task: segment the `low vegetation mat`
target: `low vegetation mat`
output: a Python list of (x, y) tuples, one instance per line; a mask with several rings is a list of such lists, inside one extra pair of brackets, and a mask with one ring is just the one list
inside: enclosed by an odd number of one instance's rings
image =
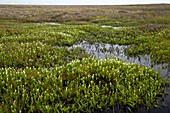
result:
[(158, 103), (157, 97), (164, 95), (164, 87), (166, 83), (160, 74), (151, 69), (131, 63), (127, 63), (117, 58), (107, 59), (85, 58), (81, 60), (75, 60), (69, 63), (65, 66), (56, 67), (51, 70), (47, 70), (46, 68), (31, 68), (19, 69), (17, 70), (13, 68), (1, 68), (0, 73), (1, 85), (0, 83), (1, 90), (1, 94), (0, 98), (1, 104), (1, 108), (3, 112), (45, 112), (43, 113), (52, 112), (93, 112), (96, 110), (100, 110), (109, 108), (114, 109), (115, 104), (119, 104), (122, 108), (125, 107), (129, 109), (129, 110), (134, 109), (140, 105), (147, 107), (148, 109), (154, 106), (156, 107)]

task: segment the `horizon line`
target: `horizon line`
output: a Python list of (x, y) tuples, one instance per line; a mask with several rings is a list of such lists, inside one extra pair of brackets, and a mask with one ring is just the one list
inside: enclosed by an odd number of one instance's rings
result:
[(0, 5), (63, 5), (61, 6), (66, 5), (66, 6), (69, 5), (160, 5), (158, 4), (165, 5), (170, 5), (170, 3), (137, 3), (123, 4), (57, 4), (43, 3), (0, 3)]

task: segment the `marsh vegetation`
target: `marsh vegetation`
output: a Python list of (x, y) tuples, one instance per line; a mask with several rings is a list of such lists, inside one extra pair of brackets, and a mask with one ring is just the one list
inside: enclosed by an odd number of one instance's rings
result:
[(0, 110), (3, 113), (25, 113), (29, 112), (48, 113), (93, 112), (109, 112), (110, 109), (113, 112), (137, 112), (142, 108), (146, 110), (153, 110), (167, 104), (168, 111), (170, 108), (170, 103), (164, 103), (167, 101), (160, 101), (167, 96), (169, 97), (168, 90), (169, 86), (170, 66), (170, 14), (170, 9), (168, 3), (167, 5), (131, 6), (6, 6), (4, 5), (0, 6)]

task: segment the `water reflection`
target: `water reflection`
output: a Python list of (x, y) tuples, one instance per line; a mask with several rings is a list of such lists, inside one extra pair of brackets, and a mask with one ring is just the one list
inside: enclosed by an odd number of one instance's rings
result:
[(36, 24), (45, 25), (43, 24), (48, 25), (62, 25), (60, 23), (54, 22), (41, 22), (43, 23), (38, 23)]
[(170, 75), (170, 70), (168, 70), (169, 66), (168, 68), (168, 63), (158, 64), (154, 64), (151, 60), (151, 56), (149, 55), (140, 55), (137, 57), (128, 57), (126, 54), (126, 53), (130, 47), (131, 46), (121, 45), (116, 44), (114, 45), (112, 44), (98, 43), (97, 42), (93, 44), (91, 44), (85, 41), (81, 42), (83, 43), (76, 44), (70, 47), (69, 48), (69, 49), (73, 48), (80, 47), (86, 50), (85, 51), (85, 52), (92, 55), (93, 57), (105, 59), (106, 58), (117, 57), (127, 62), (137, 63), (137, 64), (146, 66), (150, 68), (152, 68), (157, 71), (161, 71), (159, 72), (164, 76)]
[(116, 27), (104, 25), (100, 26), (103, 28), (108, 28), (119, 29), (124, 27)]

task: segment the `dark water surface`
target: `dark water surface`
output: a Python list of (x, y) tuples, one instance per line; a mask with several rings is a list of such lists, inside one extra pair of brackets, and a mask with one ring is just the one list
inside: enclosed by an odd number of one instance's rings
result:
[(153, 63), (152, 63), (150, 55), (140, 55), (137, 57), (128, 57), (125, 53), (129, 50), (127, 49), (131, 47), (129, 46), (115, 44), (115, 45), (112, 44), (98, 43), (97, 42), (93, 44), (91, 44), (85, 41), (81, 42), (83, 43), (76, 44), (70, 47), (69, 48), (69, 49), (73, 48), (80, 47), (84, 49), (85, 49), (86, 53), (90, 54), (94, 57), (103, 59), (108, 58), (117, 57), (127, 62), (137, 63), (137, 64), (146, 66), (150, 68), (152, 68), (157, 71), (161, 71), (159, 72), (164, 76), (170, 75), (170, 67), (168, 67), (168, 63), (159, 64)]
[[(137, 63), (137, 64), (146, 66), (160, 72), (161, 73), (163, 77), (170, 76), (170, 67), (168, 67), (168, 63), (158, 64), (152, 63), (150, 55), (140, 55), (137, 57), (128, 57), (125, 53), (129, 50), (127, 49), (131, 47), (130, 46), (120, 45), (117, 44), (113, 45), (114, 44), (97, 43), (91, 44), (85, 41), (81, 42), (83, 43), (76, 44), (70, 47), (69, 48), (69, 49), (73, 48), (80, 47), (86, 50), (84, 51), (94, 57), (104, 59), (106, 58), (117, 57), (127, 62)], [(164, 106), (157, 108), (152, 109), (149, 111), (148, 111), (143, 108), (137, 110), (139, 111), (135, 111), (131, 113), (170, 113), (170, 87), (167, 87), (166, 90), (168, 93), (168, 94), (164, 99), (165, 106)], [(115, 107), (115, 113), (119, 113), (119, 111), (118, 107)], [(113, 113), (113, 111), (107, 111), (107, 113)], [(125, 111), (121, 111), (121, 113), (126, 113)], [(102, 112), (105, 113), (105, 112), (106, 111)], [(96, 111), (95, 113), (97, 113)]]

